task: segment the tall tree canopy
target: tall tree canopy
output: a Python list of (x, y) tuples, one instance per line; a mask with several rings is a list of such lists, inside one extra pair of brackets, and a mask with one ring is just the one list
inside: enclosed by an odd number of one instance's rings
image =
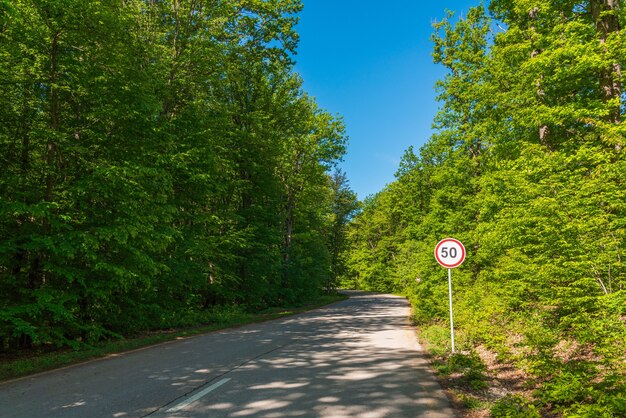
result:
[(498, 353), (500, 360), (515, 363), (537, 379), (541, 404), (573, 416), (620, 416), (626, 414), (626, 372), (623, 343), (626, 336), (626, 275), (623, 250), (626, 246), (626, 190), (623, 179), (626, 173), (623, 78), (626, 13), (619, 0), (560, 1), (492, 0), (487, 9), (479, 5), (459, 19), (452, 14), (434, 25), (434, 61), (446, 67), (448, 75), (436, 85), (442, 106), (435, 120), (436, 134), (417, 152), (407, 150), (394, 183), (365, 202), (364, 211), (351, 222), (349, 264), (350, 272), (343, 281), (366, 289), (405, 292), (413, 301), (415, 317), (425, 327), (437, 327), (447, 319), (447, 280), (432, 255), (436, 242), (449, 235), (464, 241), (468, 254), (467, 261), (454, 273), (456, 325), (464, 350), (479, 346)]
[(337, 269), (337, 215), (337, 204), (346, 192), (329, 173), (345, 151), (346, 137), (341, 119), (323, 110), (302, 90), (302, 82), (292, 68), (298, 37), (294, 27), (302, 6), (299, 0), (264, 1), (250, 0), (106, 0), (95, 2), (44, 0), (0, 1), (0, 221), (0, 350), (37, 346), (75, 346), (117, 334), (197, 322), (215, 305), (241, 304), (255, 310), (273, 304), (288, 304), (314, 297), (329, 286)]

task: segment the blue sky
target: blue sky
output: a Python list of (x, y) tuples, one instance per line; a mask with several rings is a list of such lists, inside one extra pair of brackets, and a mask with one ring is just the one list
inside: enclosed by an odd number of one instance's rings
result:
[(304, 6), (297, 29), (300, 36), (296, 69), (303, 77), (305, 90), (316, 99), (319, 105), (331, 113), (343, 116), (351, 142), (341, 167), (347, 173), (351, 187), (362, 199), (381, 190), (392, 181), (403, 153), (411, 144), (418, 148), (430, 137), (432, 122), (438, 107), (433, 84), (445, 74), (443, 68), (432, 63), (432, 23), (444, 17), (446, 8), (464, 15), (470, 7), (479, 4), (479, 0), (446, 0), (432, 1), (410, 0), (303, 0)]

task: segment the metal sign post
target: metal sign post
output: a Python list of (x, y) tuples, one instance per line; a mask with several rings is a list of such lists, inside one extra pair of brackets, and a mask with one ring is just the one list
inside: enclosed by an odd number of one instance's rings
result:
[(451, 345), (452, 353), (456, 352), (455, 351), (454, 327), (453, 318), (452, 287), (451, 270), (461, 265), (465, 258), (466, 252), (462, 243), (455, 239), (451, 238), (447, 238), (440, 241), (435, 248), (435, 258), (439, 264), (448, 269), (449, 301), (451, 340)]
[(452, 269), (448, 269), (449, 301), (450, 322), (451, 342), (451, 349), (452, 353), (455, 353), (455, 345), (454, 330), (453, 315), (452, 292), (452, 286), (451, 273)]

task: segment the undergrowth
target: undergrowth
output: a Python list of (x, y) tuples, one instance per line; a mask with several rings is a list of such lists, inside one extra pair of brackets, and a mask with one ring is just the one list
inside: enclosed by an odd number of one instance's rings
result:
[(223, 306), (206, 312), (201, 318), (197, 318), (195, 323), (189, 318), (179, 321), (175, 328), (171, 322), (165, 327), (160, 329), (147, 331), (141, 334), (113, 337), (93, 345), (83, 344), (73, 349), (57, 349), (53, 347), (45, 347), (29, 351), (25, 350), (0, 356), (0, 382), (77, 363), (106, 356), (112, 354), (133, 350), (177, 339), (184, 338), (232, 327), (275, 319), (317, 308), (338, 301), (348, 298), (344, 295), (324, 295), (318, 299), (297, 307), (279, 307), (269, 308), (255, 313), (251, 313), (236, 306)]

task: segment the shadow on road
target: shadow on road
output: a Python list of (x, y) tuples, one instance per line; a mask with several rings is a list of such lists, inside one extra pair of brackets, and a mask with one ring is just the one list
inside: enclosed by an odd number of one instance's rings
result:
[[(390, 417), (452, 417), (453, 413), (446, 398), (433, 376), (408, 323), (408, 301), (398, 297), (351, 291), (350, 299), (321, 309), (292, 317), (199, 336), (65, 369), (0, 386), (0, 417), (132, 417), (149, 416), (194, 417), (352, 417), (367, 418)], [(195, 394), (200, 393), (226, 377), (229, 381), (175, 413), (167, 411)]]
[(229, 374), (232, 380), (223, 390), (195, 406), (193, 410), (174, 416), (252, 417), (452, 417), (448, 402), (428, 368), (428, 362), (417, 348), (414, 335), (407, 323), (407, 302), (402, 298), (353, 292), (351, 300), (335, 306), (284, 321), (281, 333), (289, 334), (291, 339), (288, 345), (246, 364)]

